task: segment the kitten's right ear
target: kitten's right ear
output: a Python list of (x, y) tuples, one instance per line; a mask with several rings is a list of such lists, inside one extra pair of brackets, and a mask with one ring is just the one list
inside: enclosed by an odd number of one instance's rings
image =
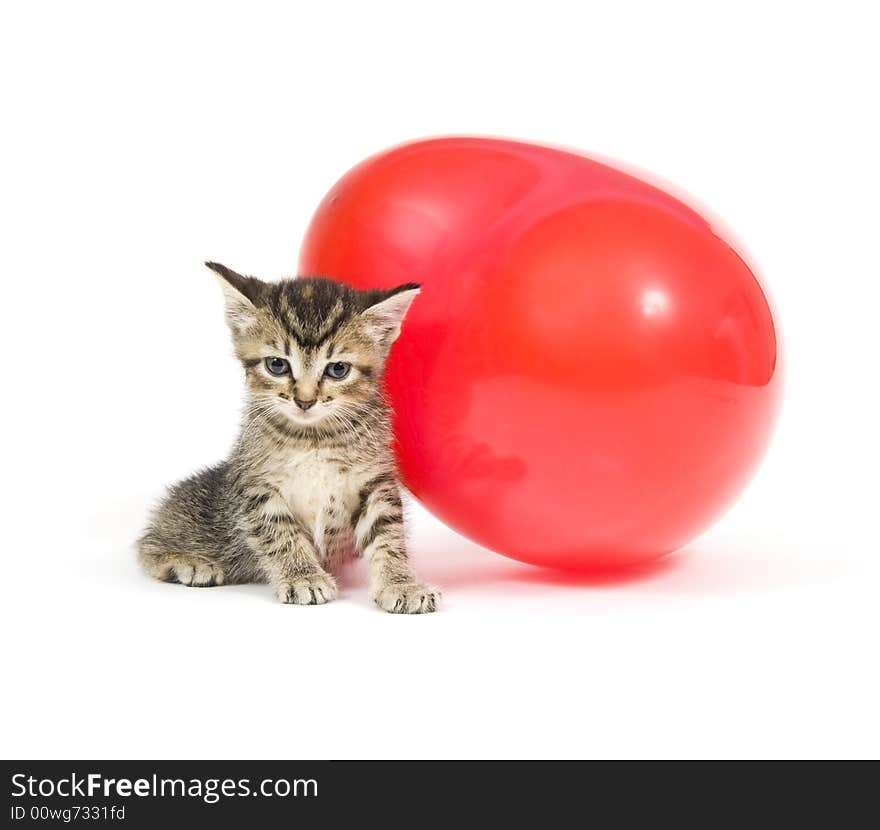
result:
[(235, 333), (247, 325), (252, 320), (256, 310), (255, 306), (264, 285), (259, 279), (239, 274), (221, 264), (213, 262), (205, 262), (205, 265), (219, 277), (219, 281), (224, 293), (227, 322)]

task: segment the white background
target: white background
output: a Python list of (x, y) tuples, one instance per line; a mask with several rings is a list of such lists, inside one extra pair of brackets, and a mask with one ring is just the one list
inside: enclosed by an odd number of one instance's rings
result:
[[(0, 18), (3, 443), (2, 753), (22, 757), (655, 757), (876, 756), (880, 750), (878, 715), (878, 331), (880, 230), (877, 101), (880, 68), (871, 3), (753, 3), (373, 3), (4, 3)], [(294, 272), (301, 235), (318, 200), (338, 176), (365, 156), (402, 140), (444, 133), (494, 134), (573, 146), (651, 170), (724, 218), (760, 265), (780, 312), (789, 364), (786, 403), (772, 450), (748, 492), (724, 519), (688, 549), (634, 578), (574, 584), (474, 547), (413, 506), (412, 551), (420, 571), (446, 588), (442, 613), (414, 618), (385, 615), (371, 607), (358, 570), (348, 577), (341, 601), (319, 608), (281, 606), (263, 585), (197, 591), (148, 581), (135, 567), (131, 544), (163, 485), (225, 455), (235, 433), (241, 381), (228, 344), (217, 286), (200, 262), (209, 258), (273, 279)]]

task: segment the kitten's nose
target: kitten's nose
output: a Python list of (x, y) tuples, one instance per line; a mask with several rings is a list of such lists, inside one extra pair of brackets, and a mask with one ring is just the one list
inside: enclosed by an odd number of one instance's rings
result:
[(304, 411), (306, 411), (312, 407), (317, 401), (317, 399), (305, 400), (301, 400), (298, 398), (294, 398), (295, 402), (298, 407)]

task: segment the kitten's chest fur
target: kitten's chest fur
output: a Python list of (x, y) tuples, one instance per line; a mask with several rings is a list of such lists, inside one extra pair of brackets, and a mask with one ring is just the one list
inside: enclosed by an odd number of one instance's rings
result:
[(309, 529), (319, 550), (323, 551), (329, 536), (351, 530), (351, 518), (358, 506), (361, 488), (369, 476), (368, 469), (341, 456), (339, 450), (317, 448), (282, 454), (269, 458), (264, 474), (266, 479), (282, 496), (293, 514)]

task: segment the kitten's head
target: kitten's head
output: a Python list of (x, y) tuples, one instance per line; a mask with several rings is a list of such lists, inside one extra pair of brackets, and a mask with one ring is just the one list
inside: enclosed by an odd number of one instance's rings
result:
[(226, 303), (226, 318), (231, 330), (236, 354), (244, 366), (252, 404), (261, 412), (283, 415), (301, 429), (350, 422), (376, 402), (387, 353), (400, 331), (401, 323), (420, 286), (412, 282), (387, 290), (360, 291), (329, 279), (305, 277), (271, 283), (236, 273), (222, 265), (208, 261), (207, 266), (219, 276)]

